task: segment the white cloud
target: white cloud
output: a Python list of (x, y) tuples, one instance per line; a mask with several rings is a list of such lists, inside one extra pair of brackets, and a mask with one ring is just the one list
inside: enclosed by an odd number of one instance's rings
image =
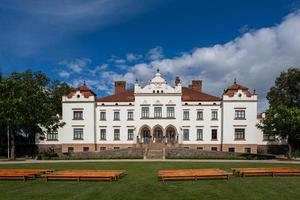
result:
[(164, 57), (163, 52), (163, 48), (161, 46), (157, 46), (154, 48), (150, 49), (148, 53), (147, 54), (148, 59), (151, 60), (155, 60), (162, 59)]
[(70, 74), (70, 73), (64, 70), (60, 71), (58, 75), (63, 78), (69, 78)]
[(136, 78), (147, 81), (150, 80), (158, 67), (166, 78), (173, 81), (176, 75), (180, 75), (185, 85), (193, 79), (202, 79), (203, 83), (204, 91), (216, 95), (221, 96), (223, 90), (233, 83), (235, 77), (239, 83), (248, 87), (252, 90), (255, 88), (259, 96), (259, 111), (263, 111), (267, 106), (266, 94), (274, 83), (275, 79), (282, 71), (286, 70), (290, 67), (299, 67), (300, 63), (300, 33), (300, 15), (298, 11), (285, 17), (281, 23), (275, 26), (256, 30), (252, 30), (233, 40), (225, 44), (217, 44), (211, 47), (207, 47), (197, 48), (191, 52), (188, 52), (176, 57), (162, 59), (162, 48), (155, 48), (149, 51), (148, 56), (153, 61), (136, 64), (127, 68), (127, 72), (120, 74), (111, 71), (107, 79), (111, 79), (112, 76), (133, 83)]
[(122, 64), (126, 63), (126, 60), (122, 59), (117, 59), (113, 61), (117, 64)]
[(92, 70), (89, 70), (90, 73), (94, 76), (98, 73), (106, 70), (108, 66), (108, 64), (103, 64), (101, 65), (100, 65), (96, 67)]
[(84, 68), (90, 63), (91, 63), (91, 60), (86, 58), (80, 59), (77, 58), (73, 60), (63, 60), (58, 63), (60, 65), (64, 66), (68, 68), (73, 72), (76, 73), (80, 73), (83, 69)]
[[(129, 83), (134, 83), (136, 79), (142, 80), (144, 85), (152, 78), (157, 68), (159, 68), (166, 79), (173, 82), (176, 75), (180, 76), (184, 85), (188, 85), (192, 79), (199, 79), (203, 80), (203, 90), (214, 95), (221, 96), (224, 90), (233, 83), (235, 77), (239, 83), (246, 86), (251, 90), (256, 89), (259, 99), (258, 110), (262, 111), (266, 108), (268, 104), (265, 97), (270, 88), (274, 83), (275, 79), (281, 72), (286, 70), (290, 67), (299, 67), (300, 63), (300, 33), (300, 12), (294, 12), (283, 19), (281, 23), (275, 26), (250, 31), (224, 44), (219, 44), (209, 47), (203, 47), (197, 48), (190, 52), (183, 53), (178, 56), (170, 58), (163, 58), (163, 52), (161, 47), (152, 48), (147, 55), (149, 60), (137, 64), (129, 65), (121, 72), (116, 72), (106, 68), (106, 69), (97, 75), (96, 81), (92, 86), (99, 91), (109, 93), (113, 92), (113, 81), (118, 80), (125, 80)], [(113, 60), (120, 59), (115, 56)]]
[(129, 53), (127, 54), (126, 55), (126, 59), (128, 62), (132, 62), (137, 61), (143, 58), (143, 55), (139, 54)]

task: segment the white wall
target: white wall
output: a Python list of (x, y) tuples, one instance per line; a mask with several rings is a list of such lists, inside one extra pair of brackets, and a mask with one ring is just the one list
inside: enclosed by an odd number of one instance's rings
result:
[[(136, 122), (135, 121), (127, 120), (127, 113), (129, 110), (134, 112), (134, 119), (136, 118), (135, 109), (134, 105), (129, 105), (129, 102), (118, 102), (118, 106), (117, 104), (116, 106), (114, 102), (105, 102), (103, 107), (102, 103), (104, 102), (98, 102), (97, 104), (96, 115), (96, 126), (97, 144), (135, 144), (136, 142), (136, 131), (135, 126)], [(100, 129), (106, 129), (106, 140), (100, 140)], [(114, 140), (114, 129), (120, 129), (120, 140)], [(134, 140), (128, 140), (128, 129), (134, 129)], [(106, 113), (106, 121), (101, 121), (100, 118), (100, 111), (105, 111)], [(120, 120), (116, 121), (114, 119), (114, 112), (115, 110), (120, 112)]]
[[(68, 97), (63, 97), (63, 116), (62, 120), (66, 123), (64, 127), (62, 129), (63, 134), (58, 135), (60, 136), (59, 140), (60, 140), (62, 144), (67, 143), (75, 144), (94, 143), (95, 139), (94, 138), (94, 131), (95, 133), (94, 124), (95, 99), (94, 95), (89, 97), (90, 98), (86, 98), (78, 91), (73, 97), (69, 99)], [(83, 128), (83, 140), (74, 140), (73, 129), (76, 128)], [(73, 120), (73, 111), (75, 110), (82, 110), (83, 112), (83, 120)]]
[[(232, 97), (225, 95), (223, 97), (223, 107), (222, 105), (223, 113), (223, 132), (224, 144), (256, 144), (259, 142), (259, 138), (257, 136), (257, 129), (256, 124), (257, 120), (257, 96), (255, 95), (248, 97), (240, 90)], [(245, 128), (245, 140), (235, 140), (235, 128)], [(240, 110), (245, 110), (245, 120), (235, 120), (235, 109)]]

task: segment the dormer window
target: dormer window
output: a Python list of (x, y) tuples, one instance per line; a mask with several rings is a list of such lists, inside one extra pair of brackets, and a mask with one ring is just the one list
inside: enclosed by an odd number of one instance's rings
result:
[(73, 111), (73, 120), (83, 120), (83, 111)]
[(77, 98), (80, 98), (80, 95), (78, 93)]

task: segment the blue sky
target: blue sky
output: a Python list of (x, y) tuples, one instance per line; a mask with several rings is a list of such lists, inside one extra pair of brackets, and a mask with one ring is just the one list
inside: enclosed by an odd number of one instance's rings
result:
[(259, 111), (265, 110), (267, 103), (265, 97), (267, 92), (280, 72), (292, 66), (299, 67), (300, 37), (300, 16), (299, 12), (300, 0), (262, 0), (258, 1), (218, 0), (167, 0), (161, 1), (155, 0), (27, 0), (0, 0), (0, 64), (5, 75), (13, 71), (22, 71), (26, 69), (41, 70), (54, 78), (78, 87), (84, 80), (100, 96), (111, 93), (114, 80), (125, 79), (129, 84), (138, 79), (144, 84), (153, 76), (155, 69), (159, 67), (168, 81), (172, 83), (176, 75), (180, 75), (184, 84), (188, 84), (192, 79), (202, 79), (204, 90), (209, 93), (220, 96), (223, 90), (232, 83), (234, 78), (251, 89), (256, 89), (259, 95)]

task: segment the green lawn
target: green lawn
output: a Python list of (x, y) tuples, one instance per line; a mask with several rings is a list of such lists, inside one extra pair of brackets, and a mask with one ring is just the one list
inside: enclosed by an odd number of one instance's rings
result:
[(88, 182), (64, 181), (56, 181), (46, 182), (42, 179), (39, 179), (25, 182), (21, 181), (0, 181), (0, 199), (6, 200), (13, 199), (25, 200), (46, 199), (76, 199), (80, 200), (89, 199), (120, 199), (124, 200), (131, 199), (149, 199), (153, 200), (176, 199), (198, 199), (196, 200), (215, 199), (245, 200), (250, 199), (260, 200), (274, 199), (278, 200), (282, 199), (287, 200), (291, 199), (295, 200), (300, 198), (300, 177), (249, 177), (245, 178), (231, 177), (229, 181), (225, 180), (210, 180), (188, 181), (174, 181), (165, 183), (157, 181), (157, 173), (159, 169), (182, 168), (203, 168), (218, 167), (229, 171), (233, 167), (251, 167), (274, 166), (296, 166), (300, 167), (299, 165), (240, 163), (203, 163), (161, 162), (130, 162), (114, 163), (110, 162), (104, 163), (71, 163), (49, 164), (13, 165), (0, 165), (0, 168), (53, 168), (58, 170), (67, 169), (127, 169), (128, 175), (116, 182), (112, 182), (92, 181)]

